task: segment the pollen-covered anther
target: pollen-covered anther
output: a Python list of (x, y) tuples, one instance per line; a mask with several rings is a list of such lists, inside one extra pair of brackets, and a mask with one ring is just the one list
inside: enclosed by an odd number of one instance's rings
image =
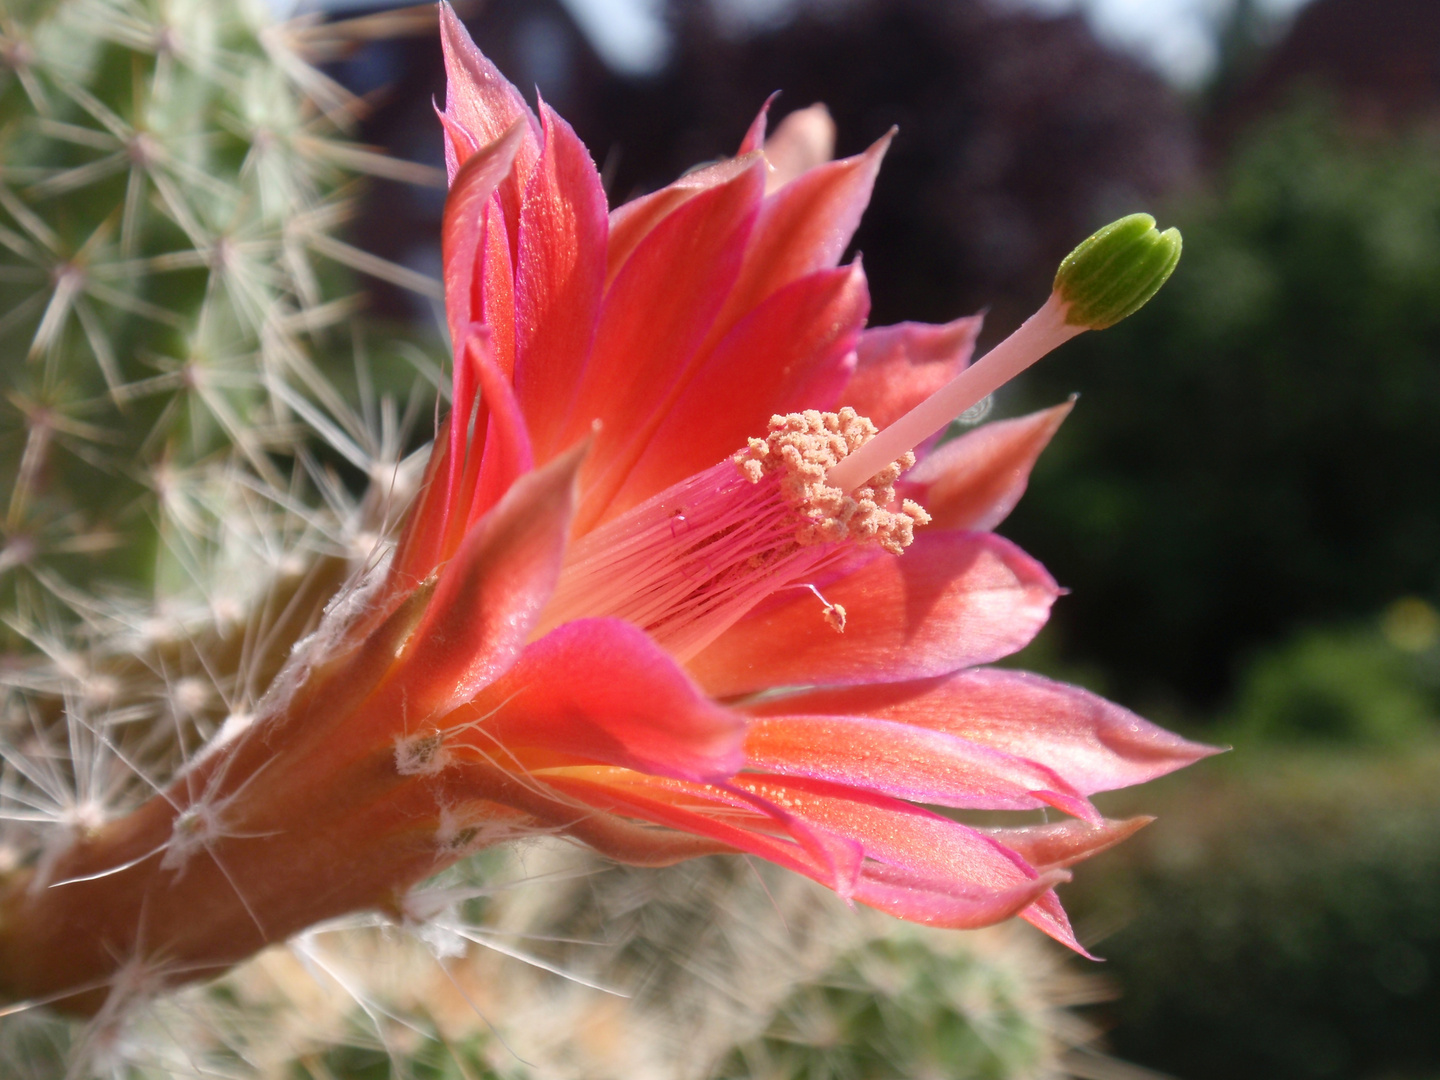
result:
[[(542, 633), (572, 618), (616, 616), (641, 627), (674, 656), (686, 660), (775, 592), (813, 579), (847, 555), (849, 543), (872, 544), (897, 555), (912, 541), (915, 527), (930, 520), (916, 503), (897, 499), (894, 483), (914, 459), (908, 452), (849, 493), (826, 482), (826, 470), (874, 436), (875, 425), (849, 408), (833, 413), (811, 411), (772, 418), (767, 436), (750, 440), (747, 447), (632, 508), (572, 543), (540, 628)], [(825, 619), (837, 631), (843, 630), (843, 615), (830, 610)]]
[(868, 419), (847, 406), (836, 412), (808, 411), (772, 416), (766, 438), (751, 438), (734, 459), (741, 474), (756, 485), (771, 474), (780, 474), (780, 490), (798, 517), (795, 540), (803, 546), (849, 539), (859, 543), (872, 543), (895, 555), (901, 553), (913, 540), (915, 527), (929, 524), (929, 514), (914, 500), (901, 500), (898, 509), (892, 509), (897, 500), (894, 485), (902, 473), (916, 463), (910, 450), (872, 476), (865, 484), (848, 493), (826, 482), (827, 471), (874, 437), (878, 428)]

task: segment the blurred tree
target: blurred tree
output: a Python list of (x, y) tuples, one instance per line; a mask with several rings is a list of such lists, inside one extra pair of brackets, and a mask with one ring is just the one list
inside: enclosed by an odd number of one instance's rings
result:
[(1263, 651), (1245, 670), (1237, 687), (1236, 700), (1223, 725), (1223, 736), (1236, 743), (1313, 741), (1399, 747), (1435, 731), (1435, 719), (1440, 713), (1440, 618), (1433, 607), (1416, 597), (1404, 597), (1391, 605), (1380, 620), (1352, 626), (1303, 630), (1290, 640)]
[[(1297, 87), (1322, 88), (1334, 95), (1347, 122), (1383, 131), (1418, 121), (1433, 122), (1440, 110), (1440, 7), (1431, 0), (1313, 0), (1300, 10), (1284, 38), (1278, 43), (1267, 41), (1265, 19), (1258, 17), (1256, 0), (1237, 0), (1228, 32), (1224, 59), (1231, 83), (1230, 92), (1217, 97), (1213, 128), (1225, 140), (1253, 121), (1285, 107)], [(1255, 45), (1273, 45), (1260, 52)]]
[(1221, 176), (1215, 198), (1176, 209), (1187, 252), (1173, 280), (1144, 312), (1108, 333), (1082, 339), (1030, 375), (1028, 393), (1048, 403), (1081, 386), (1088, 394), (1040, 467), (1007, 531), (1045, 557), (1054, 574), (1076, 592), (1056, 610), (1061, 654), (1099, 664), (1113, 675), (1121, 695), (1179, 694), (1193, 702), (1214, 703), (1227, 688), (1238, 658), (1303, 623), (1369, 615), (1399, 595), (1440, 595), (1440, 424), (1440, 155), (1426, 138), (1352, 141), (1338, 133), (1325, 108), (1308, 106), (1256, 129)]

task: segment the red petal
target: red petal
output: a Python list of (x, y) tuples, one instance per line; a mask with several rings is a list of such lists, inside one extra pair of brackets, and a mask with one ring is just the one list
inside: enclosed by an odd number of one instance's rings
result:
[(496, 140), (519, 119), (525, 121), (514, 172), (501, 183), (500, 194), (513, 251), (523, 190), (539, 156), (538, 125), (520, 93), (477, 48), (448, 2), (440, 3), (440, 28), (447, 78), (445, 126), (448, 134), (445, 149), (448, 172), (452, 182), (472, 147), (480, 147)]
[(713, 789), (677, 789), (634, 777), (625, 782), (603, 782), (578, 775), (545, 773), (540, 779), (551, 787), (598, 809), (630, 816), (719, 841), (741, 851), (750, 852), (829, 886), (828, 869), (813, 855), (797, 843), (744, 827), (766, 823), (767, 819), (733, 796), (722, 796)]
[(975, 669), (930, 679), (810, 692), (756, 706), (752, 711), (761, 715), (794, 713), (872, 716), (948, 733), (1043, 763), (1085, 794), (1138, 784), (1168, 773), (1218, 751), (1174, 735), (1091, 693), (1026, 672), (1001, 669)]
[(1036, 900), (1065, 874), (1039, 878), (1020, 856), (973, 829), (923, 809), (876, 795), (814, 780), (758, 778), (742, 775), (734, 783), (784, 807), (805, 822), (862, 844), (867, 860), (853, 898), (913, 921), (959, 928), (986, 925), (1014, 915)]
[(479, 323), (462, 330), (455, 362), (453, 414), (463, 419), (465, 431), (472, 432), (468, 445), (452, 437), (461, 423), (451, 425), (452, 440), (448, 459), (451, 464), (446, 481), (449, 491), (444, 511), (448, 523), (436, 555), (436, 563), (450, 559), (478, 519), (497, 501), (515, 478), (532, 467), (533, 458), (526, 429), (508, 380), (500, 372), (494, 356), (490, 329)]
[(998, 751), (943, 732), (859, 716), (811, 716), (794, 714), (757, 719), (746, 738), (745, 748), (748, 765), (770, 772), (821, 779), (926, 804), (979, 809), (1030, 809), (1048, 805), (1098, 824), (1100, 814), (1062, 778), (1043, 766), (1015, 754)]
[[(1067, 916), (1055, 892), (1050, 890), (1038, 897), (1034, 903), (1020, 913), (1021, 917), (1057, 941), (1088, 959), (1096, 959), (1077, 940)], [(1064, 871), (1049, 871), (1043, 876), (1064, 875)], [(1060, 877), (1061, 882), (1067, 878)]]
[(575, 477), (583, 455), (578, 449), (517, 480), (497, 505), (468, 532), (452, 560), (444, 568), (425, 617), (408, 644), (394, 683), (403, 696), (408, 723), (414, 725), (467, 701), (513, 665), (557, 579), (574, 502)]
[[(578, 781), (587, 784), (599, 781), (616, 802), (592, 795), (583, 797), (589, 804), (631, 813), (650, 821), (701, 834), (762, 856), (806, 875), (847, 897), (853, 891), (860, 876), (863, 845), (802, 820), (771, 800), (753, 793), (747, 785), (736, 783), (698, 785), (661, 779), (620, 770), (610, 772), (569, 770), (562, 774), (547, 772), (541, 778), (565, 791)], [(777, 827), (790, 834), (794, 842), (775, 837)]]
[(933, 528), (991, 530), (1005, 519), (1023, 495), (1034, 463), (1073, 407), (1073, 401), (1023, 417), (990, 423), (940, 446), (902, 478), (906, 493), (920, 501), (931, 515)]
[(778, 686), (831, 685), (915, 679), (997, 659), (1024, 647), (1044, 623), (1058, 589), (1043, 567), (1013, 545), (991, 533), (922, 533), (902, 556), (878, 556), (839, 581), (819, 583), (828, 602), (847, 608), (845, 633), (837, 634), (824, 619), (820, 603), (805, 589), (788, 590), (735, 625), (688, 663), (693, 675), (716, 697), (743, 694)]
[(854, 895), (854, 899), (899, 918), (916, 923), (950, 929), (971, 929), (994, 925), (1018, 914), (1027, 918), (1033, 902), (1047, 894), (1060, 878), (1048, 875), (1004, 889), (992, 890), (968, 890), (950, 887), (946, 883), (917, 880), (902, 872), (883, 868), (864, 876)]
[(674, 394), (735, 277), (760, 199), (763, 179), (759, 161), (732, 181), (696, 196), (660, 223), (639, 245), (605, 296), (593, 351), (580, 383), (565, 442), (585, 436), (596, 418), (603, 424), (586, 471), (586, 504), (576, 521), (579, 532), (588, 529), (622, 482), (629, 467), (663, 417), (663, 407)]
[(976, 315), (941, 325), (906, 323), (869, 329), (862, 335), (857, 351), (857, 370), (840, 399), (883, 429), (947, 383), (969, 363), (983, 318)]
[(683, 479), (714, 465), (744, 446), (748, 437), (764, 431), (772, 414), (827, 407), (844, 384), (853, 363), (853, 347), (869, 309), (869, 296), (862, 270), (856, 267), (815, 272), (778, 291), (734, 328), (704, 362), (678, 398), (606, 513), (609, 518)]
[[(480, 145), (492, 142), (522, 117), (530, 122), (532, 142), (534, 118), (520, 93), (478, 49), (448, 1), (442, 0), (439, 10), (441, 40), (447, 77), (446, 114)], [(452, 182), (462, 162), (457, 162), (450, 174)]]
[(590, 155), (569, 126), (546, 105), (542, 111), (546, 137), (544, 152), (527, 188), (521, 212), (519, 254), (516, 271), (515, 324), (518, 333), (515, 386), (541, 461), (552, 455), (594, 336), (603, 286), (608, 223), (604, 191)]
[(480, 288), (477, 300), (484, 321), (490, 329), (492, 350), (497, 366), (507, 378), (513, 380), (516, 354), (516, 321), (514, 261), (501, 205), (501, 194), (497, 191), (486, 209), (486, 229), (481, 265)]
[(449, 421), (448, 417), (437, 434), (419, 489), (419, 493), (409, 511), (391, 563), (383, 596), (377, 599), (377, 608), (398, 591), (412, 589), (425, 579), (438, 564), (450, 513), (449, 478)]
[(776, 290), (805, 275), (837, 266), (868, 202), (879, 167), (892, 136), (886, 134), (863, 154), (815, 167), (765, 199), (740, 274), (710, 337), (713, 342)]
[(474, 701), (445, 721), (446, 728), (468, 715), (477, 716), (474, 745), (493, 756), (497, 747), (519, 750), (530, 748), (559, 750), (578, 757), (651, 774), (704, 782), (728, 778), (742, 766), (746, 717), (715, 704), (701, 694), (675, 662), (640, 629), (618, 619), (587, 619), (569, 622), (527, 647), (513, 667)]
[[(467, 528), (476, 524), (502, 497), (519, 478), (533, 468), (534, 462), (528, 431), (513, 389), (489, 354), (486, 334), (476, 333), (470, 337), (466, 352), (466, 360), (475, 366), (485, 408), (486, 435), (483, 444), (483, 458), (474, 493), (469, 500)], [(478, 448), (471, 447), (472, 457)]]
[[(792, 869), (869, 905), (913, 921), (958, 928), (987, 925), (1021, 912), (1042, 899), (1053, 884), (1067, 877), (1061, 870), (1037, 876), (1020, 858), (975, 830), (902, 803), (815, 782), (785, 782), (742, 776), (729, 786), (734, 794), (715, 787), (699, 788), (618, 772), (602, 777), (586, 769), (538, 776), (555, 789), (589, 805), (714, 839)], [(818, 835), (830, 834), (830, 846), (849, 843), (863, 849), (868, 857), (848, 889), (841, 888), (825, 855), (768, 833), (768, 820), (754, 813), (740, 788)]]
[(722, 787), (773, 819), (816, 859), (817, 865), (824, 867), (824, 876), (817, 878), (846, 900), (851, 898), (861, 878), (865, 856), (864, 845), (857, 839), (840, 835), (831, 830), (813, 825), (789, 809), (764, 796), (753, 793), (741, 778)]
[(483, 321), (483, 313), (477, 301), (476, 280), (485, 234), (485, 211), (498, 184), (509, 174), (526, 129), (524, 122), (517, 122), (497, 139), (471, 155), (454, 178), (446, 201), (442, 226), (442, 257), (448, 319), (452, 342), (459, 351), (464, 330), (473, 322)]
[[(463, 421), (449, 425), (445, 471), (430, 479), (440, 483), (440, 491), (426, 494), (424, 510), (438, 520), (427, 520), (422, 527), (441, 538), (466, 522), (465, 507), (455, 521), (456, 502), (467, 459), (466, 438), (474, 408), (478, 383), (476, 366), (465, 361), (466, 341), (474, 325), (488, 318), (489, 289), (483, 294), (476, 289), (485, 276), (482, 263), (489, 265), (484, 250), (487, 236), (496, 230), (487, 229), (487, 212), (497, 185), (509, 174), (524, 133), (524, 124), (516, 123), (499, 138), (472, 154), (458, 173), (446, 201), (442, 230), (442, 260), (446, 291), (447, 317), (456, 358), (451, 408)], [(427, 552), (434, 561), (443, 557), (438, 546)], [(505, 327), (503, 317), (496, 324)], [(432, 461), (441, 455), (432, 452)]]
[(611, 211), (607, 255), (606, 287), (610, 285), (643, 239), (663, 220), (691, 199), (706, 191), (731, 181), (743, 173), (759, 165), (763, 168), (761, 154), (756, 150), (689, 173), (659, 191), (635, 199)]

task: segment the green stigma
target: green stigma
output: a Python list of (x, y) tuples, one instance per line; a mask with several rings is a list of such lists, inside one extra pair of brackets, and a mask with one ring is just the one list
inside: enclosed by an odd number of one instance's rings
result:
[(1151, 299), (1169, 277), (1180, 259), (1182, 244), (1180, 232), (1173, 227), (1163, 232), (1157, 231), (1154, 217), (1141, 213), (1126, 216), (1100, 229), (1078, 246), (1062, 261), (1054, 281), (1054, 292), (1069, 305), (1066, 323), (1101, 330), (1125, 319)]

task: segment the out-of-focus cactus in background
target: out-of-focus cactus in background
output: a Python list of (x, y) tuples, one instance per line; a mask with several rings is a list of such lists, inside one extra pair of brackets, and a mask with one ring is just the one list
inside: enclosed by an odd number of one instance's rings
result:
[(369, 557), (406, 495), (401, 456), (426, 392), (410, 392), (425, 364), (373, 365), (343, 325), (356, 309), (351, 268), (438, 296), (438, 284), (364, 254), (338, 238), (359, 171), (434, 183), (434, 172), (387, 158), (345, 140), (360, 103), (310, 65), (309, 56), (339, 40), (322, 27), (271, 24), (263, 6), (190, 0), (7, 0), (0, 9), (0, 474), (5, 485), (0, 553), (0, 639), (5, 703), (0, 711), (0, 874), (46, 860), (97, 826), (139, 804), (229, 719), (242, 718), (356, 561)]
[[(303, 29), (267, 24), (263, 8), (198, 0), (8, 0), (0, 12), (0, 342), (5, 358), (0, 416), (0, 474), (6, 483), (0, 586), (11, 698), (8, 721), (20, 724), (6, 773), (6, 802), (34, 812), (8, 840), (16, 858), (49, 834), (102, 820), (145, 791), (133, 765), (165, 771), (163, 756), (203, 738), (262, 689), (287, 649), (346, 571), (344, 559), (369, 552), (362, 521), (383, 525), (384, 511), (357, 505), (370, 478), (390, 478), (403, 436), (401, 418), (354, 376), (326, 370), (327, 339), (356, 307), (345, 263), (423, 290), (421, 276), (367, 257), (337, 238), (357, 168), (412, 179), (425, 172), (343, 141), (357, 101), (305, 62)], [(67, 764), (56, 740), (89, 744), (83, 760)], [(332, 468), (336, 461), (374, 474), (346, 485)], [(55, 727), (60, 702), (86, 735)]]
[[(437, 288), (419, 275), (365, 255), (338, 238), (358, 170), (423, 180), (428, 172), (343, 141), (358, 102), (306, 62), (306, 29), (267, 23), (263, 8), (198, 0), (7, 0), (0, 14), (0, 348), (4, 350), (0, 472), (6, 485), (0, 576), (8, 684), (27, 695), (10, 703), (31, 743), (51, 745), (50, 719), (63, 698), (100, 749), (123, 736), (108, 726), (143, 727), (164, 717), (169, 741), (183, 729), (199, 738), (258, 691), (346, 569), (344, 559), (368, 554), (386, 511), (361, 504), (370, 480), (390, 493), (407, 423), (373, 386), (342, 325), (357, 307), (347, 265), (424, 291)], [(130, 766), (88, 775), (40, 754), (43, 776), (11, 756), (4, 795), (36, 812), (12, 844), (22, 851), (43, 826), (74, 827), (115, 810), (120, 788), (140, 786)], [(262, 600), (269, 640), (243, 640)]]
[(347, 398), (313, 359), (315, 338), (344, 320), (355, 307), (336, 260), (424, 288), (419, 276), (363, 256), (336, 238), (356, 167), (405, 176), (417, 171), (337, 139), (354, 117), (357, 102), (304, 61), (299, 30), (265, 24), (263, 10), (194, 0), (9, 0), (0, 15), (0, 325), (7, 356), (0, 448), (7, 483), (3, 557), (7, 609), (26, 622), (79, 606), (63, 590), (102, 580), (165, 593), (193, 585), (194, 570), (216, 547), (210, 464), (231, 455), (274, 493), (291, 486), (286, 467), (315, 436), (305, 400), (343, 415)]

